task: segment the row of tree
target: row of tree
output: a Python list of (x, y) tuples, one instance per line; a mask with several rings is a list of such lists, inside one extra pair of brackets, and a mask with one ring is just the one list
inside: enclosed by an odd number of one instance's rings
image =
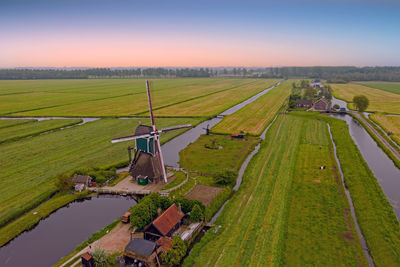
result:
[(225, 77), (229, 76), (238, 77), (269, 78), (298, 78), (321, 79), (327, 80), (328, 83), (346, 83), (352, 81), (369, 81), (373, 80), (386, 81), (400, 81), (400, 67), (324, 67), (281, 67), (259, 68), (133, 68), (119, 69), (103, 68), (79, 69), (0, 69), (0, 79), (73, 79), (104, 78), (133, 78), (148, 77), (165, 78), (169, 77), (173, 78), (196, 77)]

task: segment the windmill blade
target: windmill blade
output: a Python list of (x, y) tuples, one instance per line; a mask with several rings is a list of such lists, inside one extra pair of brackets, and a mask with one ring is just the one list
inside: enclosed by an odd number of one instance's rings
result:
[(156, 131), (154, 118), (152, 108), (151, 97), (150, 92), (150, 88), (148, 80), (146, 80), (147, 97), (148, 97), (149, 110), (151, 119), (151, 122), (153, 127), (153, 131)]
[(167, 177), (166, 171), (165, 169), (163, 157), (161, 149), (161, 147), (158, 137), (159, 139), (159, 135), (156, 135), (155, 140), (159, 155), (160, 163), (162, 171), (164, 182), (166, 183), (168, 182)]
[(179, 129), (188, 128), (192, 127), (192, 125), (190, 124), (185, 124), (187, 125), (182, 125), (170, 127), (165, 128), (161, 129), (160, 133), (161, 132), (166, 132)]
[(112, 143), (116, 143), (121, 142), (133, 140), (140, 138), (152, 137), (151, 136), (153, 135), (147, 134), (143, 134), (145, 135), (129, 136), (117, 138), (111, 140)]

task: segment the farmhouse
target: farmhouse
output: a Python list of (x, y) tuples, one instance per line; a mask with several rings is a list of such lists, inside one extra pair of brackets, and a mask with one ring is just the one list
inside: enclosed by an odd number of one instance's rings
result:
[(313, 80), (315, 81), (311, 81), (310, 86), (310, 87), (315, 88), (323, 88), (323, 84), (319, 81)]
[(310, 110), (319, 111), (329, 111), (330, 109), (330, 105), (329, 101), (324, 98), (321, 98), (315, 102)]
[(145, 227), (144, 232), (144, 238), (148, 240), (156, 240), (162, 237), (171, 237), (174, 232), (178, 229), (181, 223), (182, 218), (184, 217), (184, 213), (174, 204), (173, 204), (149, 225)]
[(313, 101), (312, 100), (302, 99), (296, 99), (296, 108), (311, 108), (313, 104)]

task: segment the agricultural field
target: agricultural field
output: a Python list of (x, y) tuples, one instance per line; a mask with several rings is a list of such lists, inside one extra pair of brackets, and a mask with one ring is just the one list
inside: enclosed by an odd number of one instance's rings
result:
[[(228, 203), (215, 224), (223, 227), (209, 231), (195, 247), (185, 261), (183, 266), (263, 266), (278, 265), (282, 266), (303, 265), (345, 266), (368, 265), (357, 236), (353, 222), (348, 213), (349, 206), (339, 177), (331, 143), (328, 134), (326, 122), (312, 117), (292, 115), (280, 115), (268, 132), (259, 152), (252, 160), (246, 170), (241, 187)], [(326, 166), (326, 169), (320, 170), (319, 166)]]
[(400, 83), (392, 82), (362, 82), (364, 83), (359, 83), (365, 86), (377, 89), (380, 89), (391, 93), (400, 94)]
[(180, 152), (180, 166), (188, 170), (210, 175), (225, 170), (238, 171), (242, 163), (250, 152), (254, 149), (255, 145), (259, 142), (259, 138), (253, 137), (247, 137), (243, 139), (234, 139), (226, 135), (201, 135), (196, 142), (192, 143)]
[[(0, 160), (2, 168), (0, 175), (0, 226), (49, 198), (58, 189), (54, 185), (57, 175), (70, 172), (78, 169), (92, 167), (109, 167), (127, 163), (128, 159), (126, 147), (133, 144), (128, 142), (111, 144), (110, 139), (132, 134), (139, 121), (135, 119), (123, 120), (124, 119), (103, 119), (62, 130), (6, 143), (0, 144)], [(190, 123), (194, 125), (198, 123), (200, 119), (177, 119), (157, 119), (156, 122), (159, 127)], [(185, 130), (178, 130), (163, 135), (161, 141), (164, 142)], [(149, 122), (146, 118), (143, 123)], [(27, 126), (31, 124), (21, 124)], [(11, 127), (2, 129), (11, 129)]]
[[(141, 79), (98, 79), (94, 80), (40, 80), (18, 81), (0, 81), (0, 102), (5, 103), (0, 106), (0, 115), (23, 116), (121, 116), (146, 115), (148, 111), (147, 97), (145, 89), (145, 81)], [(219, 112), (263, 90), (279, 80), (270, 79), (152, 79), (151, 84), (153, 105), (155, 116), (206, 116), (215, 115)], [(171, 108), (177, 104), (177, 109)], [(158, 113), (158, 109), (164, 109)]]
[(269, 92), (252, 103), (248, 105), (231, 115), (225, 117), (222, 121), (212, 128), (212, 132), (225, 134), (242, 132), (254, 135), (260, 135), (262, 132), (272, 120), (290, 94), (292, 81), (286, 81)]
[[(366, 111), (375, 112), (383, 112), (387, 113), (400, 114), (400, 94), (390, 92), (365, 86), (360, 84), (352, 83), (347, 84), (332, 84), (333, 93), (335, 97), (342, 99), (348, 102), (352, 102), (353, 97), (356, 95), (365, 95), (369, 99), (370, 103)], [(351, 109), (352, 107), (351, 103), (350, 105)]]
[[(17, 140), (25, 137), (37, 135), (44, 132), (49, 131), (56, 130), (65, 127), (80, 123), (83, 120), (77, 119), (57, 119), (53, 120), (49, 120), (37, 121), (29, 123), (21, 123), (12, 125), (12, 126), (4, 128), (0, 128), (0, 143)], [(9, 124), (13, 122), (18, 123), (20, 120), (10, 120)]]
[(400, 145), (400, 116), (387, 115), (385, 114), (378, 113), (376, 114), (371, 114), (369, 117), (375, 122), (381, 126), (390, 136), (396, 143)]

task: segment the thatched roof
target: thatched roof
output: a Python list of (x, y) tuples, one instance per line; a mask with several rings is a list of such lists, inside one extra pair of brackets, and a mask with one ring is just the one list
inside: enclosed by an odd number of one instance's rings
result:
[(141, 151), (140, 150), (139, 155), (133, 164), (130, 172), (131, 172), (132, 177), (136, 178), (140, 175), (146, 177), (146, 176), (150, 178), (151, 179), (158, 180), (162, 178), (162, 172), (160, 160), (158, 152), (155, 156), (154, 156), (148, 153)]
[(142, 125), (138, 125), (135, 131), (135, 136), (139, 135), (150, 134), (153, 130), (154, 129), (150, 126)]
[(86, 184), (92, 180), (92, 178), (90, 176), (84, 175), (75, 174), (71, 179), (72, 182), (75, 183), (79, 183)]

